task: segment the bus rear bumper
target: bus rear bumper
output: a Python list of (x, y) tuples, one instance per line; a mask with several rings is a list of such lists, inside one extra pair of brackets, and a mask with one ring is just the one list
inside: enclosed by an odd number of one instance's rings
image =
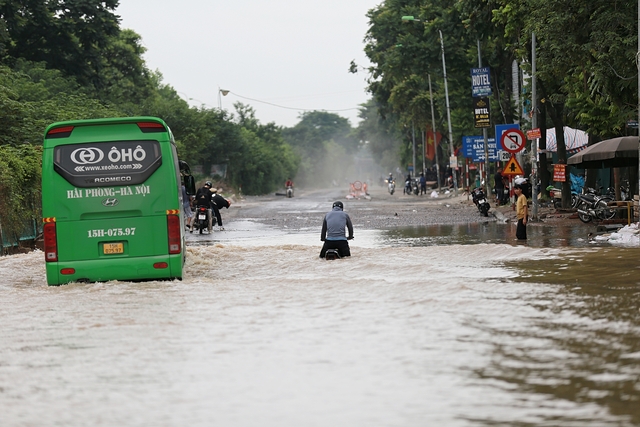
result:
[[(183, 254), (165, 255), (138, 258), (122, 258), (74, 261), (46, 262), (47, 284), (52, 285), (60, 285), (72, 282), (104, 282), (112, 280), (129, 281), (168, 279), (182, 279), (183, 267)], [(70, 269), (74, 270), (70, 274)]]

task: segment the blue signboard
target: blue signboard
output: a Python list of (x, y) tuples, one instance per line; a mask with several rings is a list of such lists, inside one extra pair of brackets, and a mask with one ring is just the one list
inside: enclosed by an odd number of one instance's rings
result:
[[(484, 136), (463, 136), (462, 140), (463, 144), (463, 151), (464, 157), (471, 158), (473, 162), (485, 162), (484, 143)], [(495, 140), (495, 138), (488, 138), (488, 152), (490, 161), (500, 161)]]
[(472, 94), (473, 97), (481, 97), (490, 96), (492, 93), (490, 79), (490, 67), (484, 67), (482, 68), (471, 68)]
[(520, 125), (518, 124), (502, 124), (500, 125), (496, 125), (495, 128), (495, 135), (496, 137), (498, 150), (503, 150), (503, 148), (500, 142), (502, 135), (506, 130), (513, 129), (520, 129)]

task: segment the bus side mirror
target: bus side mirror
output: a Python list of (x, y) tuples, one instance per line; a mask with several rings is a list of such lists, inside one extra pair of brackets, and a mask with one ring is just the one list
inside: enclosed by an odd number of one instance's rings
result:
[(191, 175), (187, 175), (185, 176), (184, 177), (184, 182), (187, 195), (195, 195), (196, 193), (195, 182), (195, 178)]

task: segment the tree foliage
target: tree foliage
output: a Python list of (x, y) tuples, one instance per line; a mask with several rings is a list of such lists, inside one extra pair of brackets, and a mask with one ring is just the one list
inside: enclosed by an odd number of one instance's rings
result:
[(40, 220), (41, 216), (40, 201), (41, 197), (40, 188), (41, 166), (40, 160), (42, 153), (41, 147), (27, 144), (22, 146), (0, 145), (0, 234), (8, 241), (16, 240), (25, 227), (35, 220)]
[(238, 104), (236, 115), (217, 109), (190, 107), (171, 86), (163, 83), (161, 73), (149, 71), (143, 58), (145, 51), (140, 36), (130, 29), (121, 29), (116, 13), (117, 0), (20, 0), (16, 1), (0, 0), (0, 192), (0, 223), (5, 234), (18, 234), (23, 218), (38, 218), (41, 147), (44, 129), (52, 122), (77, 119), (145, 115), (158, 116), (168, 123), (175, 137), (180, 157), (193, 165), (201, 165), (206, 172), (213, 164), (227, 163), (228, 169), (227, 182), (234, 187), (241, 187), (244, 194), (263, 194), (281, 187), (286, 178), (296, 176), (300, 161), (293, 149), (283, 138), (283, 129), (272, 123), (261, 125), (250, 108)]
[[(369, 87), (383, 119), (393, 118), (399, 127), (406, 127), (409, 122), (428, 128), (427, 88), (426, 83), (429, 73), (434, 81), (437, 127), (442, 130), (445, 113), (442, 80), (443, 71), (438, 59), (441, 30), (444, 44), (451, 105), (454, 144), (459, 145), (461, 136), (475, 134), (471, 121), (469, 69), (478, 66), (478, 41), (482, 52), (482, 65), (490, 67), (493, 93), (491, 98), (492, 124), (523, 122), (520, 112), (527, 109), (524, 104), (515, 104), (512, 89), (512, 63), (516, 60), (523, 72), (520, 83), (527, 84), (531, 70), (531, 48), (532, 32), (537, 36), (537, 79), (540, 110), (535, 113), (549, 115), (539, 118), (539, 123), (552, 122), (558, 136), (558, 161), (566, 161), (567, 155), (562, 129), (566, 125), (582, 129), (598, 137), (622, 136), (628, 131), (625, 125), (628, 120), (637, 118), (637, 4), (636, 0), (386, 0), (368, 13), (370, 27), (367, 33), (365, 51), (372, 64), (369, 70)], [(531, 103), (530, 93), (522, 93), (521, 103)], [(402, 22), (404, 15), (412, 15), (420, 21)], [(352, 63), (352, 72), (358, 68)]]

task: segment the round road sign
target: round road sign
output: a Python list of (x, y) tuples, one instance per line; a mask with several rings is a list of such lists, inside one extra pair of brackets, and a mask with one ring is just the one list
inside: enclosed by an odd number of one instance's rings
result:
[(501, 144), (504, 150), (508, 151), (509, 153), (516, 154), (524, 149), (525, 142), (525, 138), (523, 132), (516, 128), (504, 131), (501, 137)]

